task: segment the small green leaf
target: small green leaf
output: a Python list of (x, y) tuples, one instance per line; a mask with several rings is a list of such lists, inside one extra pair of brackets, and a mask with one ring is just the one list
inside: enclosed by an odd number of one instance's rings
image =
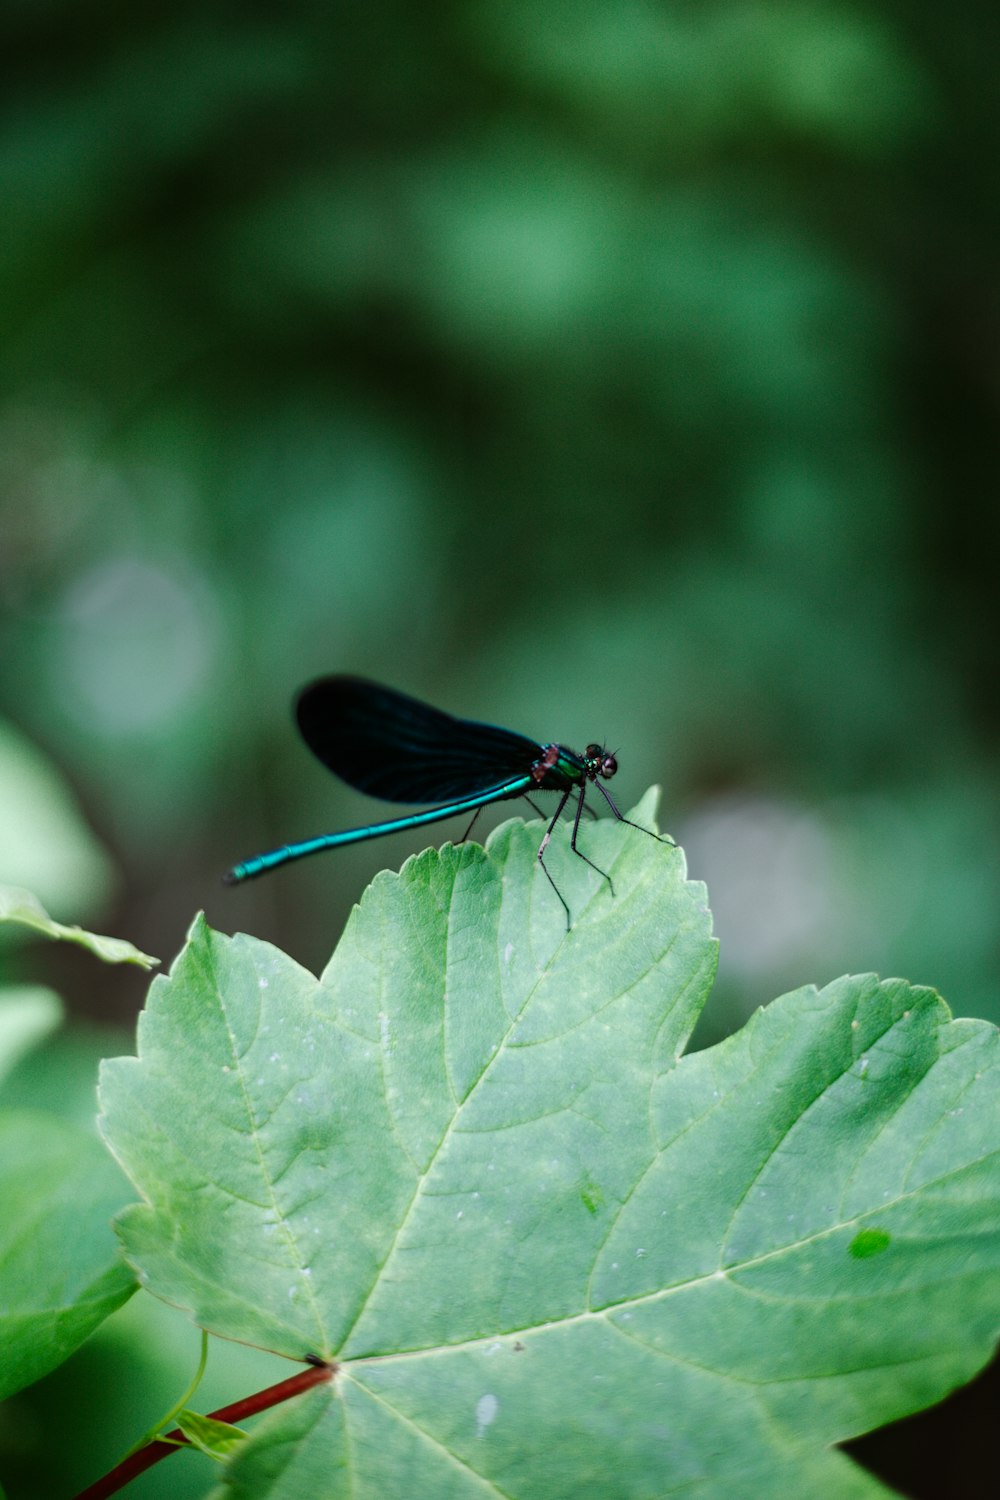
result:
[(45, 1115), (19, 1111), (0, 1117), (0, 1356), (0, 1399), (31, 1383), (65, 1360), (135, 1289), (134, 1279), (121, 1259), (109, 1221), (131, 1195), (127, 1184), (94, 1135)]
[(177, 1416), (177, 1425), (192, 1445), (211, 1458), (221, 1462), (231, 1456), (247, 1438), (248, 1434), (240, 1428), (211, 1417), (200, 1414), (185, 1407)]
[[(487, 842), (426, 852), (369, 887), (320, 982), (272, 947), (245, 937), (226, 939), (199, 922), (169, 976), (155, 979), (139, 1030), (139, 1055), (104, 1067), (104, 1132), (144, 1197), (119, 1218), (120, 1233), (145, 1285), (215, 1332), (292, 1355), (336, 1358), (335, 1383), (260, 1424), (233, 1462), (234, 1493), (301, 1496), (303, 1475), (319, 1476), (326, 1497), (414, 1493), (476, 1498), (490, 1488), (524, 1500), (568, 1494), (816, 1494), (854, 1500), (886, 1492), (831, 1445), (936, 1400), (986, 1363), (1000, 1326), (998, 1032), (981, 1022), (955, 1022), (934, 992), (865, 975), (782, 996), (719, 1047), (681, 1056), (714, 974), (715, 950), (703, 888), (686, 881), (682, 853), (605, 820), (580, 831), (588, 855), (613, 874), (615, 891), (557, 840), (550, 864), (574, 916), (570, 933), (536, 858), (540, 828), (512, 821)], [(891, 1237), (892, 1254), (851, 1253), (875, 1234)]]
[[(264, 1416), (227, 1466), (222, 1483), (211, 1491), (208, 1500), (258, 1500), (265, 1495), (271, 1500), (303, 1500), (303, 1496), (336, 1500), (351, 1497), (351, 1452), (344, 1405), (328, 1385), (314, 1389)], [(404, 1484), (399, 1488), (382, 1492), (385, 1497), (426, 1494)], [(446, 1488), (432, 1493), (446, 1500), (462, 1491)], [(478, 1499), (485, 1494), (480, 1486)]]
[(149, 970), (158, 965), (160, 960), (143, 953), (126, 940), (93, 934), (77, 926), (67, 926), (52, 919), (32, 892), (16, 887), (0, 885), (0, 921), (29, 927), (51, 938), (75, 942), (88, 949), (100, 959), (109, 963), (133, 963)]

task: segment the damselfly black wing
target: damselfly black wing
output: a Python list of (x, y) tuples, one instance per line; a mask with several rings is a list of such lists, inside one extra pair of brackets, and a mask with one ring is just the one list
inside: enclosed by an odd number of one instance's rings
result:
[(457, 718), (392, 689), (352, 675), (331, 675), (313, 682), (299, 693), (295, 710), (298, 727), (305, 742), (318, 759), (345, 783), (367, 794), (389, 802), (412, 803), (444, 802), (481, 792), (527, 772), (542, 753), (542, 747), (530, 739), (499, 727)]

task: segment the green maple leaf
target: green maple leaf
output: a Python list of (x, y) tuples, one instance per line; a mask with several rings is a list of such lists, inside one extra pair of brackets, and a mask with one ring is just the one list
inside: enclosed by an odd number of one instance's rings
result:
[(1000, 1325), (1000, 1127), (997, 1031), (983, 1022), (955, 1021), (933, 991), (863, 975), (780, 997), (723, 1044), (693, 1056), (681, 1055), (714, 978), (715, 950), (703, 887), (686, 881), (682, 853), (608, 821), (586, 828), (587, 853), (613, 874), (615, 891), (560, 845), (551, 865), (575, 917), (571, 933), (536, 861), (537, 829), (511, 821), (487, 843), (426, 852), (369, 888), (319, 982), (273, 946), (196, 927), (169, 977), (155, 979), (139, 1033), (139, 1057), (105, 1065), (104, 1134), (145, 1199), (119, 1217), (121, 1240), (143, 1283), (214, 1332), (300, 1358), (315, 1354), (339, 1363), (335, 1380), (261, 1422), (228, 1466), (220, 1495), (371, 1497), (395, 1494), (510, 1497), (817, 1494), (858, 1498), (888, 1493), (832, 1445), (937, 1400), (985, 1364)]

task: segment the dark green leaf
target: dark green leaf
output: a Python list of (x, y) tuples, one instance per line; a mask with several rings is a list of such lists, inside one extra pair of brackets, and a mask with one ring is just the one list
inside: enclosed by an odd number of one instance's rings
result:
[(61, 1363), (102, 1321), (131, 1295), (136, 1285), (118, 1250), (109, 1220), (130, 1197), (128, 1186), (94, 1135), (44, 1115), (17, 1110), (0, 1118), (0, 1363), (0, 1398), (28, 1385)]

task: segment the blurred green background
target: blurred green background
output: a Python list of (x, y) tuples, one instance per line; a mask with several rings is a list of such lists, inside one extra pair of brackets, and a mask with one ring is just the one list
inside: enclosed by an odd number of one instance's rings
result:
[[(622, 803), (661, 782), (664, 827), (686, 846), (692, 875), (707, 880), (721, 945), (720, 984), (699, 1040), (721, 1036), (782, 988), (869, 968), (936, 985), (957, 1012), (1000, 1020), (1000, 798), (996, 648), (998, 334), (998, 14), (983, 6), (792, 0), (564, 0), (328, 6), (11, 0), (4, 10), (0, 155), (0, 880), (34, 887), (62, 920), (89, 921), (170, 960), (199, 906), (216, 926), (269, 936), (313, 968), (322, 964), (369, 877), (429, 840), (401, 837), (307, 863), (231, 892), (217, 878), (234, 860), (287, 840), (367, 820), (374, 806), (335, 782), (295, 739), (288, 704), (309, 677), (338, 669), (373, 675), (455, 712), (579, 746), (596, 737), (619, 751)], [(865, 1450), (915, 1495), (993, 1494), (966, 1404)], [(88, 1022), (129, 1024), (146, 988), (141, 974), (101, 970), (83, 955), (34, 945), (0, 952), (5, 977), (54, 985)], [(81, 1031), (21, 1067), (14, 1093), (88, 1113), (94, 1054), (130, 1044)], [(18, 1409), (43, 1429), (108, 1350), (98, 1341)], [(30, 1443), (22, 1457), (24, 1497), (42, 1459)]]

